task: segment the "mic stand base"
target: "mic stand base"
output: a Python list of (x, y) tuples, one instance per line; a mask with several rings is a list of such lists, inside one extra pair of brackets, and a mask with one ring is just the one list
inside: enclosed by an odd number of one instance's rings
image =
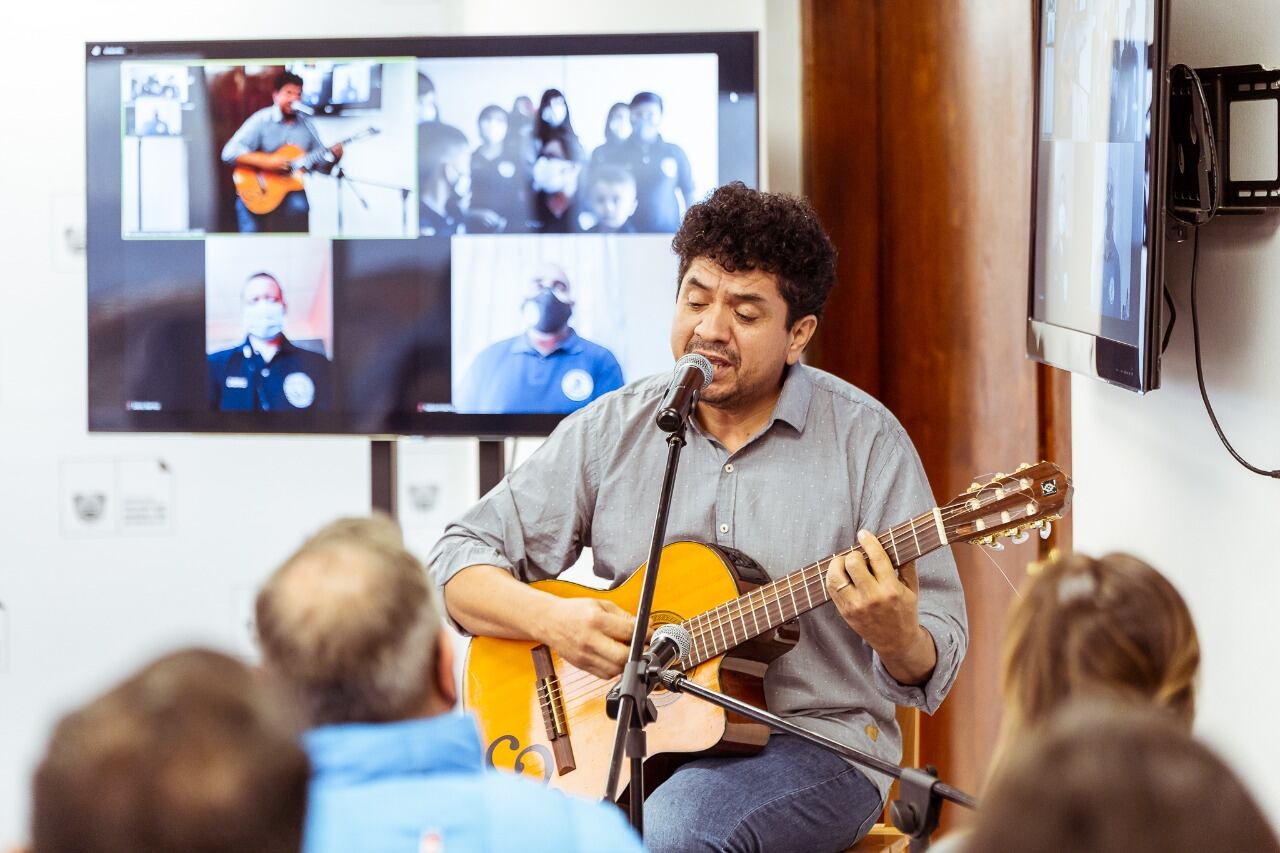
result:
[(768, 726), (775, 731), (796, 736), (849, 760), (861, 767), (881, 773), (899, 781), (901, 793), (890, 809), (895, 826), (912, 838), (912, 850), (927, 850), (932, 833), (936, 830), (942, 801), (948, 800), (966, 808), (975, 809), (978, 804), (973, 797), (939, 780), (933, 768), (926, 770), (904, 768), (803, 728), (788, 720), (726, 695), (699, 685), (677, 670), (668, 670), (660, 674), (651, 672), (649, 677), (673, 692), (689, 694), (732, 713), (738, 714)]

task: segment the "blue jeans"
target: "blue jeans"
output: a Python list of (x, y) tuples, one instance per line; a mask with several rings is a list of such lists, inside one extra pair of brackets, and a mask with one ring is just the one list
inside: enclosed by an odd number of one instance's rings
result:
[(309, 228), (309, 206), (305, 191), (290, 191), (284, 198), (276, 209), (266, 214), (256, 214), (249, 210), (238, 197), (235, 203), (238, 229), (240, 233), (285, 232), (307, 232)]
[(878, 789), (862, 772), (840, 758), (797, 737), (774, 734), (762, 751), (754, 756), (700, 759), (683, 765), (646, 800), (644, 808), (644, 843), (654, 853), (673, 851), (767, 851), (771, 853), (824, 853), (846, 849), (870, 829), (884, 806)]

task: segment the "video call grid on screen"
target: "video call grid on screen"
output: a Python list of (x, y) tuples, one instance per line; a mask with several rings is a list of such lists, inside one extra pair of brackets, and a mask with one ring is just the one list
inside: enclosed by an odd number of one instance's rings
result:
[(687, 205), (729, 180), (758, 184), (756, 35), (751, 33), (122, 44), (87, 44), (91, 430), (478, 435), (546, 434), (563, 416), (620, 384), (670, 367), (669, 320), (677, 286), (670, 237)]
[(1041, 321), (1137, 348), (1142, 338), (1151, 258), (1151, 173), (1156, 156), (1152, 139), (1153, 65), (1156, 19), (1156, 0), (1106, 0), (1083, 5), (1059, 0), (1041, 0), (1039, 105), (1036, 162), (1036, 215), (1032, 317)]

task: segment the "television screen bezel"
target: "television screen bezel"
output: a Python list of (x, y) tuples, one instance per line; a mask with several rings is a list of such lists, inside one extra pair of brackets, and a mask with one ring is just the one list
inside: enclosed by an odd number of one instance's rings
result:
[(1026, 341), (1026, 357), (1044, 364), (1084, 375), (1142, 394), (1160, 387), (1160, 331), (1162, 323), (1167, 184), (1169, 70), (1168, 65), (1168, 25), (1171, 0), (1153, 0), (1154, 9), (1152, 75), (1151, 131), (1146, 154), (1151, 174), (1149, 208), (1146, 212), (1149, 241), (1142, 326), (1137, 346), (1035, 318), (1037, 224), (1043, 46), (1041, 40), (1045, 0), (1036, 0), (1033, 21), (1033, 104), (1029, 262)]
[[(163, 41), (90, 40), (85, 42), (86, 101), (91, 62), (106, 60), (118, 62), (142, 59), (239, 59), (266, 56), (321, 58), (332, 56), (410, 56), (422, 59), (537, 56), (696, 53), (717, 53), (723, 65), (749, 59), (755, 110), (753, 131), (755, 152), (754, 185), (759, 187), (762, 166), (760, 49), (758, 31), (728, 30), (718, 31), (638, 33), (589, 33), (542, 35), (346, 37), (282, 39), (226, 39)], [(373, 432), (339, 428), (353, 422), (360, 413), (271, 413), (270, 423), (280, 428), (264, 429), (264, 413), (217, 412), (217, 427), (208, 426), (209, 412), (166, 410), (164, 424), (157, 424), (147, 411), (126, 411), (113, 415), (110, 422), (96, 421), (90, 382), (86, 419), (89, 432), (223, 435), (323, 435), (386, 438), (406, 436), (474, 437), (484, 439), (548, 435), (568, 414), (467, 414), (452, 412), (396, 412), (384, 418), (386, 429)], [(93, 188), (91, 166), (93, 143), (88, 115), (93, 107), (86, 102), (86, 187)], [(87, 232), (87, 257), (92, 258), (95, 232)], [(92, 378), (89, 362), (94, 347), (87, 347), (86, 372)], [(733, 91), (722, 77), (719, 83), (720, 92)], [(92, 290), (91, 272), (86, 274), (86, 290)], [(674, 306), (676, 282), (672, 282), (671, 298)], [(668, 328), (654, 331), (666, 336)]]

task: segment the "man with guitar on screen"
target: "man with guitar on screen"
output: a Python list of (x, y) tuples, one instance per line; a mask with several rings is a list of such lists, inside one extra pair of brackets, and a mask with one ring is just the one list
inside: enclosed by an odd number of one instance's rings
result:
[[(690, 419), (666, 539), (706, 542), (762, 583), (860, 544), (868, 556), (834, 557), (815, 587), (799, 591), (798, 643), (767, 665), (762, 696), (768, 709), (823, 735), (897, 763), (902, 755), (895, 705), (935, 711), (952, 685), (968, 644), (963, 592), (947, 542), (917, 560), (892, 561), (871, 532), (928, 512), (935, 502), (913, 444), (895, 418), (875, 399), (836, 377), (800, 363), (835, 279), (835, 250), (807, 201), (733, 183), (690, 208), (673, 242), (680, 271), (671, 336), (673, 355), (702, 354), (715, 368)], [(543, 643), (559, 660), (554, 697), (572, 711), (589, 679), (616, 679), (627, 658), (633, 616), (609, 600), (555, 595), (524, 583), (554, 578), (575, 563), (583, 547), (592, 547), (595, 573), (619, 585), (646, 559), (666, 448), (653, 417), (670, 381), (664, 374), (630, 383), (567, 417), (538, 451), (447, 530), (429, 558), (453, 623), (469, 634)], [(868, 831), (881, 810), (889, 783), (791, 735), (774, 735), (753, 755), (698, 757), (680, 767), (646, 799), (644, 841), (654, 851), (695, 850), (831, 851), (844, 849)], [(523, 745), (492, 729), (483, 732), (491, 760), (506, 759)], [(668, 695), (658, 702), (659, 723), (697, 700)], [(679, 570), (674, 554), (663, 561), (658, 581)], [(556, 755), (557, 785), (575, 775)], [(576, 767), (585, 767), (588, 742), (578, 738)], [(663, 604), (655, 599), (655, 621), (663, 617)], [(736, 630), (736, 623), (718, 626), (721, 635)]]
[[(327, 147), (321, 140), (312, 122), (296, 107), (302, 96), (303, 80), (296, 74), (286, 71), (278, 75), (273, 82), (272, 105), (254, 112), (241, 126), (222, 149), (221, 158), (225, 164), (236, 167), (238, 175), (248, 173), (251, 181), (266, 182), (273, 178), (288, 176), (297, 169), (296, 160), (305, 155), (318, 155), (320, 159), (319, 171), (331, 170), (342, 155), (342, 144)], [(309, 206), (304, 188), (291, 189), (273, 209), (255, 211), (245, 204), (245, 192), (237, 185), (236, 214), (240, 233), (279, 232), (307, 232), (309, 228)]]

